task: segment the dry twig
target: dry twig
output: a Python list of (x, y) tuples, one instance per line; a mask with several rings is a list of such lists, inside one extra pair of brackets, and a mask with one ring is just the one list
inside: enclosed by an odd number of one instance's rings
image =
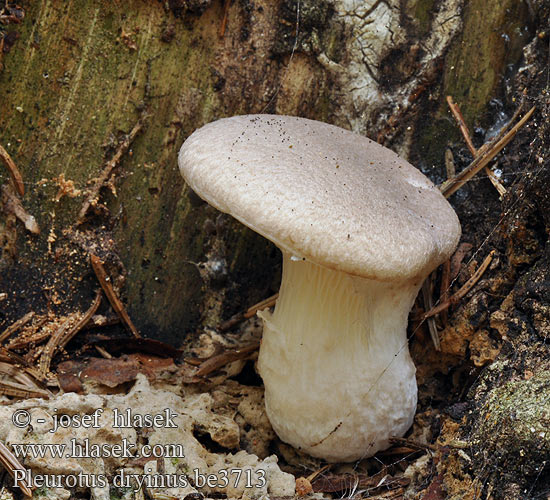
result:
[(99, 193), (102, 187), (109, 179), (113, 170), (119, 163), (123, 156), (129, 148), (135, 138), (142, 129), (145, 122), (148, 116), (144, 111), (131, 131), (120, 144), (114, 156), (106, 163), (91, 189), (80, 210), (77, 221), (77, 225), (82, 224), (90, 207), (96, 205), (99, 197)]
[[(475, 159), (480, 153), (473, 144), (470, 134), (458, 105), (454, 103), (451, 96), (447, 96), (447, 101), (452, 112), (458, 124), (468, 148)], [(500, 182), (492, 170), (486, 165), (485, 171), (491, 182), (498, 192), (501, 197), (506, 194), (506, 189)]]
[(19, 383), (32, 390), (37, 390), (46, 394), (46, 397), (49, 397), (50, 393), (41, 386), (35, 378), (26, 373), (21, 365), (0, 361), (0, 373), (5, 376), (13, 378), (15, 382)]
[(426, 319), (431, 317), (448, 308), (450, 305), (458, 303), (473, 287), (479, 280), (489, 265), (496, 251), (492, 250), (480, 266), (467, 282), (454, 294), (449, 299), (430, 309), (423, 315), (422, 319)]
[(49, 370), (53, 355), (57, 349), (62, 348), (75, 336), (90, 319), (97, 310), (101, 301), (101, 293), (98, 289), (94, 301), (88, 310), (78, 318), (78, 314), (70, 315), (67, 319), (52, 336), (44, 348), (39, 363), (39, 379), (42, 380), (46, 379)]
[(247, 311), (243, 313), (239, 313), (235, 315), (221, 324), (218, 329), (223, 332), (228, 330), (237, 324), (243, 321), (252, 317), (260, 310), (275, 306), (278, 297), (278, 293), (263, 300), (247, 309)]
[[(447, 96), (447, 101), (453, 115), (458, 124), (468, 148), (475, 159), (484, 155), (491, 149), (491, 145), (497, 143), (500, 139), (504, 137), (510, 126), (517, 119), (523, 108), (523, 102), (518, 108), (511, 119), (500, 131), (497, 137), (485, 144), (478, 150), (474, 146), (468, 129), (466, 125), (463, 117), (457, 104), (454, 103), (451, 96)], [(502, 198), (506, 193), (506, 189), (501, 183), (498, 178), (488, 166), (485, 166), (485, 170), (491, 182), (497, 190)]]
[(392, 437), (389, 439), (390, 443), (395, 444), (406, 445), (406, 446), (418, 449), (434, 451), (438, 451), (439, 447), (435, 445), (421, 443), (417, 441), (405, 438), (399, 437)]
[(98, 289), (94, 301), (88, 310), (84, 314), (75, 326), (75, 327), (65, 333), (61, 338), (58, 343), (58, 348), (64, 348), (67, 344), (89, 321), (98, 309), (101, 302), (101, 293)]
[(478, 154), (483, 154), (487, 152), (491, 147), (492, 143), (498, 142), (501, 139), (506, 135), (512, 126), (513, 123), (515, 123), (523, 111), (524, 109), (524, 102), (522, 101), (514, 113), (511, 119), (501, 128), (496, 136), (492, 140), (485, 143), (478, 149)]
[(492, 160), (515, 136), (518, 132), (534, 113), (535, 107), (534, 105), (520, 121), (501, 137), (499, 135), (479, 149), (477, 157), (463, 170), (453, 178), (448, 180), (440, 186), (440, 190), (445, 197), (449, 197), (472, 178)]
[(67, 318), (50, 338), (46, 346), (42, 349), (38, 369), (37, 378), (43, 381), (47, 379), (53, 355), (58, 347), (60, 341), (65, 335), (76, 327), (78, 315), (77, 313), (73, 313), (67, 317)]
[[(442, 271), (440, 289), (440, 301), (446, 302), (450, 298), (451, 274), (451, 261), (452, 260), (448, 259), (442, 266)], [(446, 326), (448, 318), (447, 310), (443, 310), (440, 315), (441, 322), (444, 328)]]
[(26, 385), (8, 381), (2, 380), (4, 381), (0, 381), (0, 394), (15, 397), (26, 399), (27, 398), (49, 398), (50, 394), (48, 391), (36, 388), (31, 388)]
[(33, 234), (40, 234), (40, 229), (35, 218), (26, 211), (17, 195), (15, 193), (10, 185), (6, 184), (1, 186), (1, 197), (4, 208), (7, 212), (12, 214), (24, 223), (26, 229)]
[(219, 32), (219, 37), (222, 38), (224, 37), (227, 25), (228, 18), (230, 5), (231, 5), (231, 0), (225, 0), (224, 5), (224, 12)]
[[(490, 180), (502, 197), (507, 191), (495, 175), (487, 166), (492, 159), (513, 139), (516, 134), (532, 115), (535, 109), (534, 105), (517, 124), (510, 129), (510, 125), (515, 121), (521, 112), (523, 106), (519, 106), (511, 120), (502, 128), (497, 136), (482, 146), (479, 150), (475, 148), (468, 129), (458, 105), (454, 102), (451, 96), (447, 96), (447, 103), (458, 125), (467, 146), (474, 158), (468, 167), (445, 182), (439, 187), (444, 197), (449, 197), (484, 168)], [(423, 320), (428, 320), (429, 331), (436, 350), (440, 350), (440, 344), (435, 323), (432, 318), (435, 314), (442, 313), (442, 320), (445, 325), (447, 318), (446, 310), (452, 304), (457, 302), (472, 288), (486, 268), (485, 261), (468, 282), (455, 294), (449, 298), (448, 291), (453, 272), (451, 271), (449, 263), (445, 263), (444, 274), (442, 278), (439, 306), (433, 307), (432, 296), (428, 289), (430, 281), (426, 280), (422, 288), (425, 307), (427, 311), (423, 316)], [(488, 265), (494, 254), (493, 250), (486, 260)], [(471, 283), (472, 279), (476, 276), (480, 272), (479, 276)], [(448, 163), (446, 154), (446, 164)]]
[(507, 191), (506, 189), (499, 180), (496, 174), (487, 166), (486, 165), (485, 170), (485, 171), (489, 179), (502, 198), (506, 193)]
[(0, 361), (5, 361), (16, 365), (20, 365), (23, 367), (27, 367), (28, 365), (24, 358), (15, 353), (10, 351), (4, 347), (0, 347)]
[[(13, 479), (15, 476), (15, 470), (27, 472), (26, 470), (11, 451), (0, 441), (0, 462)], [(19, 481), (18, 482), (19, 486), (24, 495), (28, 497), (32, 497), (33, 495), (32, 490), (24, 479)]]
[[(26, 337), (19, 336), (13, 339), (7, 344), (7, 348), (11, 350), (17, 350), (30, 345), (36, 345), (49, 337), (51, 333), (47, 328), (40, 330), (33, 334)], [(45, 317), (39, 320), (35, 326), (37, 329), (46, 323), (48, 319)]]
[(248, 309), (244, 315), (244, 319), (248, 319), (252, 317), (260, 310), (266, 309), (274, 306), (278, 298), (279, 294), (277, 293), (254, 305)]
[[(433, 292), (432, 288), (433, 280), (433, 272), (425, 279), (422, 285), (422, 293), (424, 304), (426, 309), (431, 309), (433, 306)], [(441, 351), (440, 341), (438, 333), (437, 326), (434, 318), (424, 318), (427, 320), (429, 332), (436, 351)]]
[(100, 284), (108, 299), (114, 311), (118, 314), (122, 321), (129, 329), (136, 338), (140, 338), (141, 336), (129, 316), (124, 306), (118, 297), (111, 283), (111, 281), (104, 268), (103, 263), (100, 258), (90, 253), (90, 259), (92, 267)]
[(446, 100), (453, 115), (458, 124), (458, 125), (466, 143), (471, 153), (474, 157), (477, 155), (477, 151), (473, 143), (468, 129), (458, 105), (454, 103), (452, 96), (447, 96)]
[(4, 330), (0, 336), (0, 343), (4, 342), (9, 337), (32, 319), (35, 313), (31, 311), (23, 316), (23, 317), (16, 321)]
[(100, 353), (103, 358), (108, 359), (113, 359), (113, 356), (105, 349), (98, 345), (94, 345), (95, 349)]
[(218, 355), (212, 357), (201, 363), (195, 375), (197, 377), (204, 377), (216, 370), (230, 363), (238, 360), (245, 359), (251, 355), (254, 352), (259, 349), (259, 342), (257, 342), (238, 349), (226, 351)]
[(459, 274), (462, 262), (467, 253), (474, 247), (471, 243), (464, 242), (459, 245), (457, 249), (451, 258), (450, 280), (453, 281)]
[(378, 456), (389, 456), (404, 455), (408, 456), (415, 453), (417, 453), (420, 451), (418, 449), (405, 446), (400, 446), (398, 447), (393, 447), (380, 452), (378, 452)]
[(0, 347), (0, 360), (5, 361), (14, 365), (28, 374), (32, 377), (33, 383), (39, 386), (40, 382), (39, 370), (29, 364), (25, 358), (14, 353), (3, 347)]
[(19, 196), (24, 196), (24, 185), (23, 181), (22, 176), (15, 163), (11, 157), (5, 149), (0, 145), (0, 159), (7, 169), (10, 176), (11, 181), (15, 190)]
[(328, 464), (315, 471), (308, 476), (307, 475), (307, 479), (311, 482), (314, 481), (315, 478), (322, 473), (328, 470), (331, 466), (331, 464)]

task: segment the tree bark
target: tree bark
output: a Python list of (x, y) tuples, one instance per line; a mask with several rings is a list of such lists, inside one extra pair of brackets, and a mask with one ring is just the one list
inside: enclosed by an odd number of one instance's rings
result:
[[(85, 306), (94, 287), (86, 257), (92, 251), (113, 265), (113, 276), (127, 275), (124, 299), (141, 332), (177, 343), (182, 333), (192, 331), (201, 323), (211, 325), (275, 291), (280, 259), (269, 243), (198, 202), (184, 186), (177, 171), (176, 156), (182, 141), (196, 128), (219, 117), (243, 113), (266, 112), (297, 114), (355, 128), (408, 154), (419, 112), (426, 104), (436, 118), (433, 129), (417, 134), (414, 143), (428, 142), (427, 153), (434, 163), (420, 162), (429, 171), (441, 162), (441, 149), (432, 138), (441, 134), (440, 122), (449, 120), (441, 97), (449, 90), (456, 91), (467, 118), (480, 115), (497, 87), (501, 68), (518, 60), (518, 50), (505, 50), (522, 44), (513, 33), (526, 10), (514, 2), (470, 3), (463, 15), (460, 1), (373, 3), (368, 12), (352, 12), (344, 2), (250, 2), (242, 0), (230, 4), (225, 33), (220, 37), (224, 8), (221, 2), (152, 2), (53, 1), (21, 2), (26, 19), (5, 29), (19, 37), (4, 57), (4, 68), (0, 78), (0, 140), (22, 172), (26, 188), (23, 204), (42, 229), (40, 236), (29, 235), (21, 225), (6, 217), (2, 226), (2, 289), (9, 297), (2, 303), (5, 325), (31, 310), (39, 311), (49, 307), (60, 311)], [(113, 182), (101, 191), (99, 205), (89, 212), (84, 224), (75, 224), (88, 188), (146, 108), (150, 117), (114, 171)], [(372, 40), (372, 29), (379, 21), (395, 27), (395, 39)], [(507, 21), (512, 41), (506, 42), (490, 26), (499, 26), (511, 7), (516, 15)], [(444, 14), (454, 29), (444, 33), (434, 23)], [(75, 190), (64, 195), (61, 186), (66, 181), (74, 182)], [(483, 43), (483, 57), (470, 55), (471, 48)], [(490, 13), (491, 25), (479, 24), (485, 13)], [(221, 262), (213, 275), (208, 260)], [(470, 72), (477, 84), (468, 84)], [(357, 17), (371, 15), (373, 22)]]

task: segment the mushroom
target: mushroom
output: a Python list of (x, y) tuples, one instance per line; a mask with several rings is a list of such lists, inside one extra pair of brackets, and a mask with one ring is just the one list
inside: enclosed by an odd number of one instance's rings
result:
[(431, 271), (451, 255), (460, 238), (460, 224), (454, 211), (436, 187), (420, 171), (388, 149), (364, 137), (329, 124), (296, 117), (268, 115), (246, 115), (218, 120), (197, 130), (186, 140), (179, 154), (180, 171), (191, 188), (206, 201), (274, 242), (283, 253), (283, 273), (279, 295), (273, 314), (266, 310), (259, 313), (265, 323), (257, 367), (265, 385), (266, 412), (275, 431), (282, 440), (309, 454), (332, 462), (358, 460), (387, 447), (391, 436), (402, 436), (412, 424), (417, 402), (416, 370), (409, 354), (406, 334), (408, 315), (421, 284)]

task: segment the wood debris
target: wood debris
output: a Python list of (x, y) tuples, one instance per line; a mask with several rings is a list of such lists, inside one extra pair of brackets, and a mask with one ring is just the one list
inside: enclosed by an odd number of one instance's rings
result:
[(219, 37), (222, 38), (224, 37), (227, 25), (228, 18), (229, 14), (229, 9), (231, 4), (231, 0), (225, 0), (224, 3), (224, 11), (222, 21), (219, 32)]
[(312, 482), (315, 478), (329, 469), (330, 469), (331, 465), (332, 464), (328, 464), (315, 471), (308, 476), (307, 477), (308, 481)]
[(393, 477), (384, 469), (373, 476), (367, 476), (363, 474), (334, 474), (318, 477), (312, 484), (314, 493), (334, 493), (343, 492), (348, 494), (355, 491), (361, 490), (365, 491), (369, 494), (369, 498), (376, 498), (375, 494), (399, 489), (405, 487), (410, 483), (410, 479), (403, 477)]
[(427, 443), (423, 443), (413, 440), (405, 438), (397, 437), (392, 437), (388, 440), (393, 444), (405, 445), (413, 448), (422, 450), (439, 451), (441, 447)]
[(90, 261), (97, 278), (111, 305), (114, 311), (118, 314), (122, 321), (128, 328), (136, 338), (140, 338), (141, 336), (126, 311), (124, 306), (118, 297), (111, 283), (111, 281), (104, 268), (103, 263), (100, 258), (93, 254), (90, 254)]
[[(29, 375), (26, 371), (26, 367), (5, 356), (2, 356), (5, 361), (0, 361), (0, 375), (2, 376), (0, 382), (0, 394), (24, 399), (33, 397), (42, 398), (49, 398), (52, 394), (42, 387), (34, 377)], [(3, 350), (2, 355), (7, 351)]]
[[(443, 183), (440, 187), (442, 194), (446, 197), (451, 196), (482, 169), (514, 138), (517, 133), (531, 117), (536, 109), (534, 105), (509, 131), (505, 126), (496, 137), (484, 145), (477, 151), (473, 161), (463, 170), (454, 177)], [(514, 121), (515, 114), (510, 123)]]
[[(442, 266), (442, 270), (440, 288), (440, 301), (446, 302), (450, 297), (451, 275), (451, 260), (448, 258)], [(448, 318), (448, 314), (446, 309), (440, 313), (440, 317), (443, 328), (446, 326)]]
[[(433, 293), (434, 273), (431, 273), (424, 281), (422, 285), (422, 295), (424, 303), (425, 309), (429, 310), (433, 308)], [(440, 351), (441, 347), (436, 323), (434, 318), (426, 317), (428, 328), (434, 347), (436, 351)]]
[(428, 318), (448, 308), (450, 305), (458, 303), (474, 286), (479, 280), (491, 262), (496, 252), (494, 249), (487, 256), (477, 270), (463, 286), (447, 300), (439, 303), (439, 304), (428, 311), (423, 315), (423, 319)]
[(246, 312), (237, 314), (221, 324), (217, 329), (222, 332), (226, 331), (243, 321), (252, 317), (260, 310), (266, 309), (274, 306), (277, 300), (279, 294), (278, 293), (271, 296), (248, 308)]
[(457, 104), (454, 103), (452, 96), (447, 96), (446, 98), (447, 102), (463, 136), (467, 146), (470, 151), (474, 157), (478, 154), (477, 153), (475, 146), (474, 146), (467, 126), (465, 122), (462, 114)]
[(50, 392), (46, 390), (39, 379), (38, 370), (30, 365), (24, 358), (4, 348), (0, 348), (0, 373), (14, 380), (16, 385), (5, 379), (1, 381), (5, 384), (0, 386), (0, 394), (21, 398), (36, 397), (40, 397), (47, 398), (51, 396)]
[(23, 385), (32, 390), (35, 390), (49, 394), (48, 391), (42, 391), (43, 387), (39, 384), (37, 380), (25, 372), (19, 364), (14, 364), (10, 362), (0, 361), (0, 373), (6, 377), (10, 377), (16, 382)]
[(36, 374), (37, 378), (42, 381), (46, 380), (50, 371), (50, 367), (53, 356), (58, 347), (58, 344), (64, 335), (76, 328), (80, 314), (76, 313), (72, 313), (66, 317), (66, 318), (50, 338), (46, 346), (40, 352), (40, 360), (38, 366), (38, 370)]
[(83, 314), (73, 313), (68, 317), (51, 337), (42, 352), (39, 364), (39, 379), (44, 381), (47, 377), (52, 359), (56, 350), (64, 347), (82, 328), (96, 312), (101, 302), (101, 292), (98, 291), (93, 303), (87, 311)]
[(22, 176), (15, 163), (11, 157), (5, 149), (0, 145), (0, 160), (6, 167), (10, 176), (13, 187), (19, 196), (23, 196), (25, 191)]
[[(40, 343), (46, 339), (51, 336), (51, 331), (47, 328), (43, 328), (38, 330), (33, 333), (25, 335), (19, 335), (11, 340), (7, 345), (7, 348), (11, 350), (18, 350), (24, 348), (28, 346), (32, 346), (36, 345)], [(33, 329), (35, 330), (41, 327), (48, 321), (48, 317), (42, 317), (33, 325)]]
[(57, 368), (57, 373), (60, 387), (66, 392), (73, 390), (80, 391), (84, 382), (94, 382), (112, 388), (128, 382), (134, 381), (140, 373), (145, 374), (150, 379), (154, 379), (160, 373), (167, 371), (176, 371), (177, 369), (172, 358), (165, 358), (137, 353), (125, 354), (118, 358), (111, 357), (107, 358), (89, 357), (83, 360), (71, 360), (60, 363)]
[(41, 389), (31, 388), (25, 385), (10, 381), (2, 380), (0, 383), (0, 394), (15, 397), (26, 399), (27, 398), (49, 398), (50, 394), (49, 392)]
[(128, 150), (133, 141), (143, 128), (145, 122), (148, 117), (147, 113), (144, 111), (131, 131), (118, 146), (117, 150), (113, 156), (104, 166), (99, 176), (95, 181), (83, 203), (77, 219), (77, 226), (83, 223), (90, 207), (97, 205), (101, 188), (108, 182), (114, 169), (120, 162), (123, 156)]
[(216, 355), (201, 363), (195, 375), (197, 377), (204, 377), (216, 370), (232, 362), (248, 358), (254, 352), (259, 349), (260, 343), (258, 342), (233, 350), (229, 350), (217, 355)]
[(462, 262), (467, 253), (473, 248), (473, 245), (469, 243), (463, 242), (458, 247), (451, 259), (450, 280), (454, 280), (459, 274)]
[(81, 190), (76, 188), (73, 180), (67, 180), (62, 172), (58, 177), (54, 178), (53, 181), (57, 183), (58, 187), (58, 191), (54, 199), (58, 203), (62, 197), (67, 196), (71, 198), (77, 197), (81, 194)]
[(301, 497), (305, 496), (313, 492), (313, 488), (308, 478), (302, 477), (298, 477), (296, 480), (295, 490), (297, 495)]
[(3, 347), (0, 347), (0, 361), (4, 361), (26, 368), (28, 367), (28, 363), (26, 362), (24, 358), (15, 353), (14, 353)]
[[(15, 471), (22, 471), (26, 472), (26, 470), (11, 451), (0, 441), (0, 462), (5, 469), (10, 475), (13, 478), (15, 478)], [(19, 486), (24, 495), (31, 498), (33, 494), (31, 489), (25, 480), (20, 480), (22, 481), (18, 481)]]
[(25, 16), (25, 11), (20, 5), (6, 1), (4, 6), (0, 10), (0, 22), (3, 24), (19, 24), (24, 20)]
[[(468, 148), (474, 158), (478, 157), (480, 153), (473, 144), (470, 134), (458, 105), (454, 103), (451, 96), (447, 96), (447, 101), (453, 115), (459, 126), (461, 132)], [(491, 182), (497, 190), (502, 198), (506, 193), (506, 189), (500, 182), (492, 170), (486, 165), (485, 171)], [(456, 176), (454, 173), (452, 177)]]
[(8, 338), (26, 324), (33, 318), (35, 313), (31, 311), (23, 316), (23, 317), (16, 321), (4, 330), (0, 335), (0, 343), (4, 342)]
[(40, 229), (35, 218), (25, 210), (19, 198), (15, 193), (10, 185), (5, 184), (1, 186), (1, 198), (4, 210), (8, 213), (15, 215), (20, 221), (24, 223), (26, 229), (33, 234), (40, 234)]

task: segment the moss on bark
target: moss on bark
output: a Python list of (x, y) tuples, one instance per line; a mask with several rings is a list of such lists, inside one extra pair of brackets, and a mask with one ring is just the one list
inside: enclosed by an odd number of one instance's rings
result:
[[(37, 237), (28, 236), (20, 225), (2, 223), (3, 254), (0, 288), (7, 293), (0, 326), (9, 324), (30, 309), (41, 311), (50, 306), (59, 312), (88, 305), (94, 283), (87, 261), (87, 253), (94, 251), (110, 264), (113, 275), (127, 272), (124, 299), (135, 322), (144, 333), (177, 343), (183, 332), (193, 331), (200, 321), (211, 289), (198, 267), (220, 236), (204, 229), (215, 216), (203, 206), (193, 205), (177, 169), (177, 152), (184, 139), (196, 128), (221, 116), (277, 109), (277, 98), (283, 93), (286, 113), (311, 114), (310, 109), (328, 109), (316, 103), (327, 102), (324, 72), (317, 64), (299, 60), (291, 77), (298, 83), (280, 88), (279, 78), (288, 58), (271, 59), (271, 52), (278, 30), (278, 2), (236, 2), (231, 6), (225, 36), (219, 35), (224, 6), (213, 2), (201, 15), (182, 10), (178, 19), (159, 2), (55, 1), (21, 2), (26, 14), (24, 22), (8, 29), (18, 31), (19, 38), (4, 59), (4, 68), (0, 76), (0, 143), (10, 152), (22, 172), (27, 188), (23, 204), (36, 218), (43, 232)], [(252, 280), (250, 276), (263, 267), (259, 255), (267, 249), (262, 239), (250, 237), (247, 229), (234, 224), (235, 244), (221, 245), (236, 280), (222, 310), (228, 315), (268, 294), (276, 269), (273, 257), (267, 257), (269, 272), (261, 272)], [(97, 177), (106, 161), (111, 158), (121, 138), (133, 128), (145, 104), (151, 116), (118, 167), (112, 190), (102, 189), (100, 200), (110, 211), (96, 210), (83, 226), (74, 226), (89, 180)], [(56, 201), (61, 175), (83, 193)], [(241, 257), (248, 252), (258, 256), (252, 263)], [(0, 182), (7, 182), (6, 172), (1, 170)], [(49, 294), (45, 289), (55, 290), (55, 301)], [(244, 241), (254, 248), (240, 249)], [(322, 118), (320, 110), (312, 115)], [(235, 301), (237, 289), (242, 296)]]

